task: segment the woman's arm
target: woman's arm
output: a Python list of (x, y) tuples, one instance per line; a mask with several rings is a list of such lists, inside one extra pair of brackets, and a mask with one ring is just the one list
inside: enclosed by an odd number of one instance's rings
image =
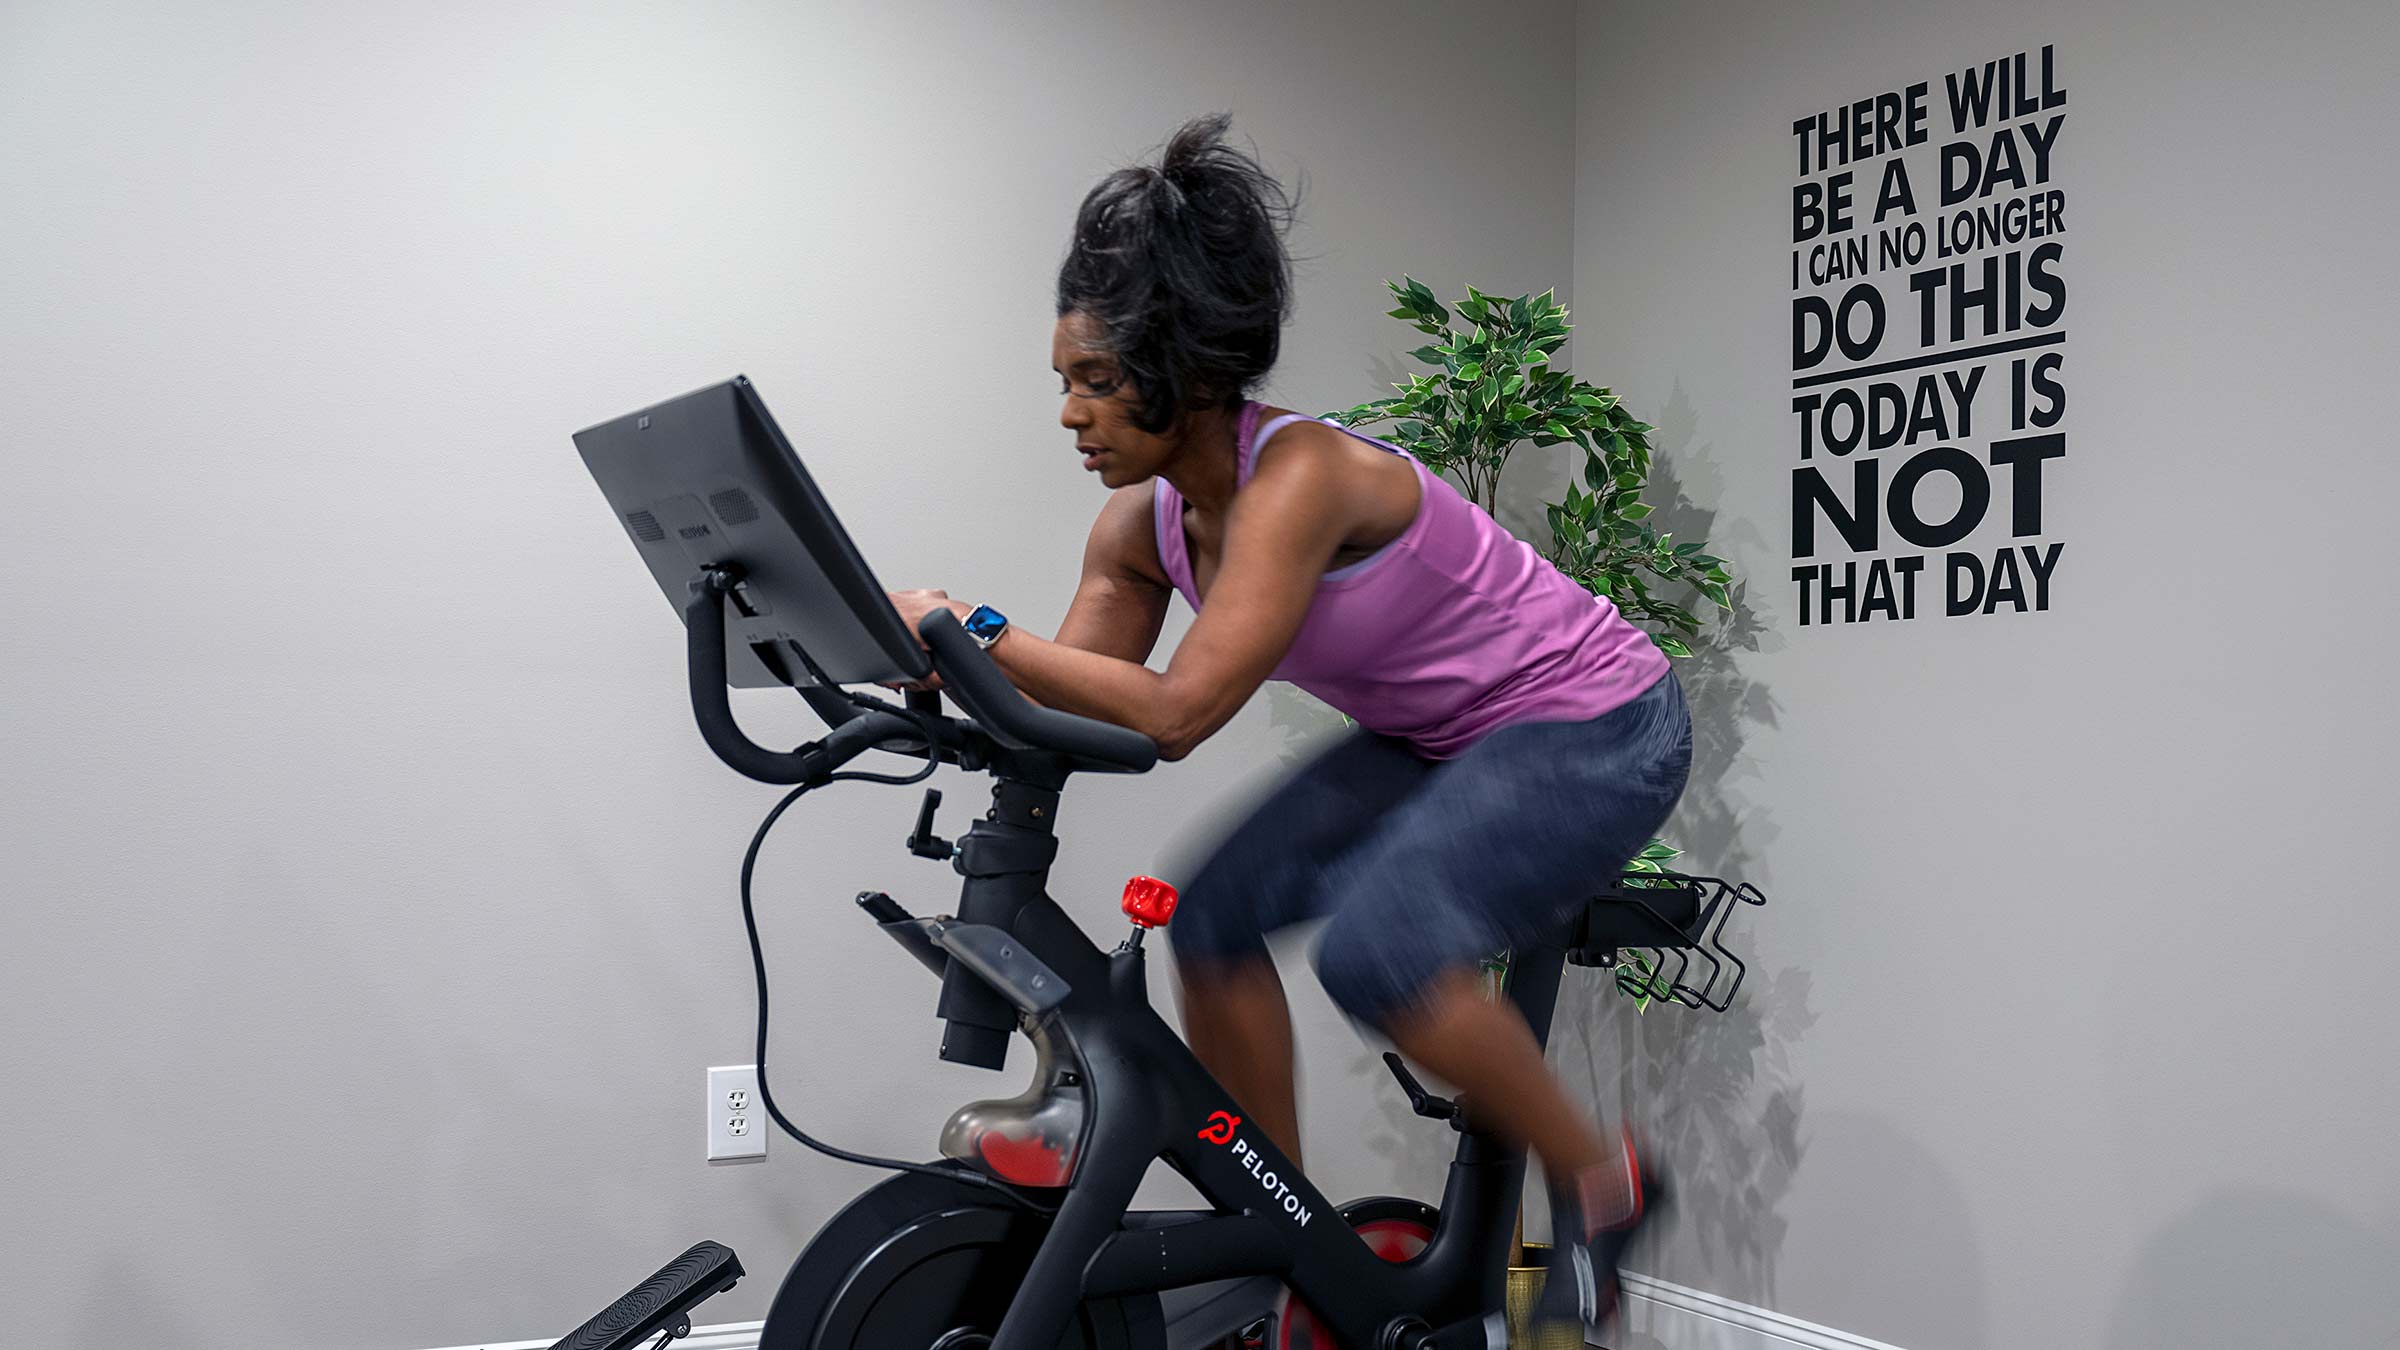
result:
[(1144, 483), (1113, 492), (1097, 517), (1089, 537), (1076, 593), (1055, 640), (1061, 645), (1137, 663), (1146, 662), (1154, 650), (1165, 619), (1172, 590), (1157, 553), (1154, 525), (1154, 484)]
[[(1157, 556), (1152, 518), (1154, 489), (1148, 483), (1115, 491), (1103, 506), (1088, 539), (1077, 589), (1055, 641), (1062, 645), (1138, 663), (1149, 659), (1162, 628), (1172, 590)], [(967, 603), (953, 601), (945, 589), (891, 592), (890, 597), (911, 631), (927, 611), (947, 606), (963, 619), (973, 611)], [(942, 683), (937, 675), (911, 688), (939, 689)]]
[[(1103, 576), (1092, 606), (1079, 588), (1078, 604), (1091, 619), (1086, 629), (1072, 615), (1057, 642), (1011, 627), (990, 653), (1013, 682), (1039, 703), (1142, 731), (1158, 744), (1162, 758), (1179, 759), (1224, 725), (1266, 679), (1294, 641), (1321, 576), (1342, 542), (1353, 532), (1365, 493), (1347, 491), (1339, 449), (1294, 446), (1268, 458), (1237, 497), (1228, 518), (1222, 564), (1197, 619), (1162, 673), (1139, 664), (1125, 619), (1124, 581)], [(910, 624), (936, 605), (972, 608), (926, 591), (894, 597)], [(1151, 622), (1138, 649), (1146, 653), (1158, 630)], [(1092, 587), (1093, 567), (1087, 553), (1086, 588)], [(1088, 649), (1069, 637), (1095, 642)]]

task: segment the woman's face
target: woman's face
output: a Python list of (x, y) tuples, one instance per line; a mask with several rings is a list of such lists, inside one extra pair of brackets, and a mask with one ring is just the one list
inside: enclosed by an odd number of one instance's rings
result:
[(1136, 391), (1113, 356), (1102, 350), (1099, 325), (1078, 310), (1059, 317), (1053, 336), (1053, 368), (1064, 381), (1061, 425), (1075, 434), (1076, 447), (1085, 469), (1098, 474), (1103, 484), (1113, 490), (1156, 476), (1176, 446), (1171, 439), (1143, 431), (1134, 423), (1139, 410)]

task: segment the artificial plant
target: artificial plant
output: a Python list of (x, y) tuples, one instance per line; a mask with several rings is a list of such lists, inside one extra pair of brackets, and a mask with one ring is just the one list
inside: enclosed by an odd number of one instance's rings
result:
[[(1690, 603), (1730, 614), (1733, 576), (1724, 560), (1706, 553), (1704, 540), (1678, 540), (1648, 523), (1654, 507), (1643, 499), (1651, 470), (1653, 426), (1635, 418), (1610, 389), (1580, 380), (1557, 359), (1573, 327), (1553, 292), (1497, 298), (1467, 286), (1465, 297), (1446, 309), (1423, 283), (1406, 277), (1387, 286), (1399, 305), (1389, 313), (1433, 340), (1408, 354), (1431, 370), (1393, 386), (1397, 394), (1328, 415), (1348, 427), (1389, 423), (1389, 438), (1428, 467), (1449, 477), (1471, 501), (1495, 516), (1501, 475), (1519, 447), (1573, 444), (1582, 450), (1581, 471), (1545, 509), (1549, 540), (1532, 541), (1559, 570), (1593, 593), (1607, 598), (1671, 657), (1688, 657), (1704, 626)], [(1656, 874), (1681, 850), (1654, 838), (1626, 870)], [(1641, 1004), (1662, 993), (1639, 956), (1631, 957)]]

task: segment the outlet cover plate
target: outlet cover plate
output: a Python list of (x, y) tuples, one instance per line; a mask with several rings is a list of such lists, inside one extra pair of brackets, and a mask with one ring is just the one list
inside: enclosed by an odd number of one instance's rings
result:
[(713, 1066), (707, 1070), (708, 1106), (706, 1156), (710, 1163), (762, 1160), (767, 1154), (769, 1121), (759, 1098), (755, 1065)]

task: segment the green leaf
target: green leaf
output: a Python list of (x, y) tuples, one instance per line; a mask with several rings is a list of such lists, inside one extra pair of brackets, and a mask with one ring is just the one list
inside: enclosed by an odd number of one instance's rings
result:
[(1506, 416), (1509, 421), (1522, 422), (1532, 419), (1535, 415), (1535, 410), (1529, 405), (1522, 403), (1513, 403), (1508, 406)]
[(1629, 520), (1639, 520), (1651, 514), (1653, 509), (1648, 504), (1637, 501), (1627, 506), (1622, 513)]
[(1655, 634), (1653, 640), (1658, 647), (1672, 657), (1688, 657), (1692, 655), (1691, 648), (1679, 637), (1670, 633)]
[(1481, 379), (1485, 370), (1480, 362), (1471, 362), (1458, 369), (1455, 373), (1456, 380), (1466, 383), (1472, 383)]

